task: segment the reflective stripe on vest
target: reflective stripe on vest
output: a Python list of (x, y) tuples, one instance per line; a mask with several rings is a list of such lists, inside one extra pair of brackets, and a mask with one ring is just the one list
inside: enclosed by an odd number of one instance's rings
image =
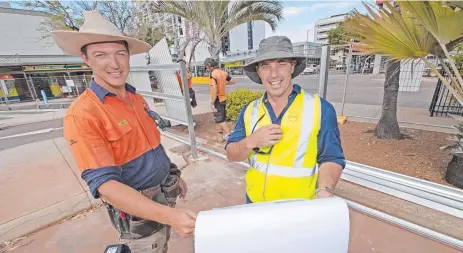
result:
[(318, 165), (313, 168), (290, 168), (283, 166), (281, 166), (270, 164), (258, 162), (256, 161), (251, 167), (263, 173), (270, 175), (282, 176), (287, 177), (307, 177), (312, 176), (316, 173), (318, 172)]

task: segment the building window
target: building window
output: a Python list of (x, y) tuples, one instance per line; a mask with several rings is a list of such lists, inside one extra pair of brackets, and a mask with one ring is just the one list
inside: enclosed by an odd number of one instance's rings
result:
[(253, 31), (252, 22), (248, 22), (247, 24), (248, 30), (248, 50), (253, 49)]

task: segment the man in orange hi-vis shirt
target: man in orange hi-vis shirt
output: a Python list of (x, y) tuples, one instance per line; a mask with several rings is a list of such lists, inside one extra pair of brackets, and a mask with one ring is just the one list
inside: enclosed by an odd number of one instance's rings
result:
[(91, 81), (88, 89), (79, 96), (68, 109), (63, 124), (63, 133), (81, 173), (81, 178), (86, 182), (93, 197), (102, 199), (108, 210), (109, 217), (113, 226), (118, 233), (120, 242), (128, 245), (133, 253), (167, 253), (171, 227), (182, 237), (193, 237), (197, 214), (189, 210), (174, 207), (178, 196), (184, 197), (187, 191), (186, 183), (181, 177), (181, 172), (170, 160), (161, 143), (161, 137), (155, 121), (151, 116), (153, 113), (144, 99), (135, 88), (126, 82), (130, 69), (130, 56), (147, 52), (152, 47), (147, 43), (123, 35), (114, 24), (108, 21), (97, 11), (85, 11), (84, 15), (85, 21), (79, 31), (53, 31), (52, 36), (58, 46), (68, 54), (81, 57), (92, 69), (94, 77)]
[(231, 133), (231, 132), (226, 121), (226, 99), (227, 99), (225, 86), (228, 85), (234, 84), (236, 83), (227, 72), (224, 71), (219, 68), (217, 61), (211, 58), (207, 58), (204, 62), (206, 69), (210, 74), (210, 87), (211, 109), (214, 112), (215, 122), (221, 126), (224, 141), (227, 141)]

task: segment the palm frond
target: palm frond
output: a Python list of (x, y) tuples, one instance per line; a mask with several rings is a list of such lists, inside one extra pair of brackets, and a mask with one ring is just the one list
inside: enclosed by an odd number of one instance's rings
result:
[(370, 4), (363, 4), (371, 16), (362, 15), (356, 9), (345, 23), (345, 27), (346, 31), (353, 35), (353, 38), (361, 42), (358, 46), (358, 50), (372, 54), (381, 54), (389, 57), (395, 60), (410, 59), (408, 58), (418, 59), (429, 54), (437, 45), (437, 41), (427, 31), (424, 27), (417, 24), (413, 18), (408, 15), (399, 13), (391, 4), (385, 1), (386, 8), (373, 10), (376, 8)]
[(463, 36), (463, 13), (461, 9), (455, 10), (445, 5), (439, 1), (404, 1), (399, 3), (403, 10), (413, 16), (417, 22), (425, 27), (435, 38), (441, 44), (445, 45)]
[(239, 25), (247, 22), (260, 20), (265, 22), (269, 24), (272, 30), (275, 31), (279, 21), (280, 23), (283, 19), (283, 8), (282, 4), (278, 1), (254, 1), (249, 0), (245, 1), (241, 1), (233, 2), (225, 27), (230, 28), (230, 29)]
[(461, 1), (446, 1), (446, 4), (451, 7), (454, 8), (456, 8), (463, 9), (463, 1), (459, 0)]
[(259, 1), (244, 0), (240, 1), (158, 1), (150, 3), (151, 7), (150, 11), (154, 13), (167, 13), (179, 16), (189, 21), (199, 29), (205, 36), (205, 40), (209, 46), (209, 51), (213, 57), (217, 57), (221, 47), (221, 40), (229, 31), (239, 25), (252, 21), (260, 20), (269, 24), (272, 29), (276, 29), (278, 22), (282, 20), (282, 16), (283, 8), (281, 3), (277, 1)]

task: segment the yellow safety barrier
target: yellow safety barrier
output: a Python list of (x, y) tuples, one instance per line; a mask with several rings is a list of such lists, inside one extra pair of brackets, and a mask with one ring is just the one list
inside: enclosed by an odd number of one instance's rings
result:
[(192, 77), (192, 84), (204, 85), (208, 85), (209, 83), (209, 79), (211, 78), (207, 77)]
[[(16, 88), (13, 88), (9, 90), (9, 93), (7, 97), (10, 98), (8, 97), (17, 98), (19, 96), (18, 92)], [(2, 89), (0, 89), (0, 97), (4, 97), (4, 94)]]

